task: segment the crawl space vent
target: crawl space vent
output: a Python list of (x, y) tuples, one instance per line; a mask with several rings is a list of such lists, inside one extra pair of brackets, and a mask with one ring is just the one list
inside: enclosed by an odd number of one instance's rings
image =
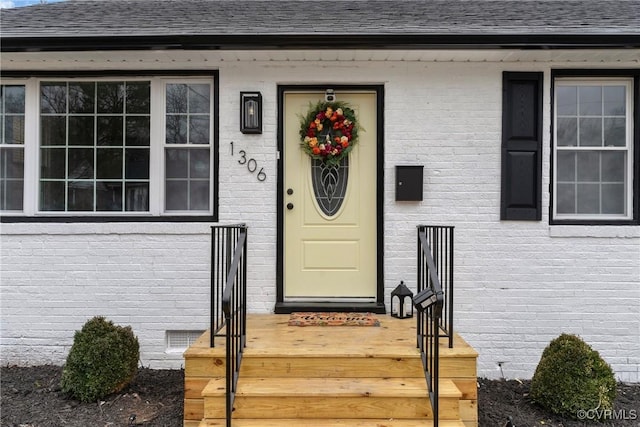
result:
[(197, 330), (195, 331), (166, 331), (166, 338), (167, 346), (166, 348), (168, 352), (180, 352), (184, 351), (200, 337), (205, 331)]

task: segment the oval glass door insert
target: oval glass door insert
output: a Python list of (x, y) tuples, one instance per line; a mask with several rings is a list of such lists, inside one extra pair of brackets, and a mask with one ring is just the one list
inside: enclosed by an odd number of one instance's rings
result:
[(315, 198), (320, 209), (326, 216), (331, 217), (337, 213), (342, 205), (346, 195), (348, 176), (349, 156), (345, 156), (338, 165), (329, 165), (318, 159), (311, 159), (311, 166), (312, 184)]

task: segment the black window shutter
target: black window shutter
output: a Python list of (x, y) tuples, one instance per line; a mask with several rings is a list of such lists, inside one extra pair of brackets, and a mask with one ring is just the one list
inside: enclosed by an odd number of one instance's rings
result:
[(533, 72), (503, 72), (503, 106), (501, 188), (501, 220), (541, 220), (542, 166), (542, 119), (543, 73)]

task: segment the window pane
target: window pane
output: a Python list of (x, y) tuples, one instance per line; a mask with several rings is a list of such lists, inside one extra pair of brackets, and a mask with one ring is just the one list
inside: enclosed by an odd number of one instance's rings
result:
[(0, 148), (0, 177), (5, 178), (17, 178), (21, 179), (24, 178), (24, 150), (21, 148)]
[(558, 118), (557, 123), (557, 146), (577, 146), (577, 125), (578, 121), (577, 118)]
[(576, 194), (575, 193), (575, 184), (558, 184), (557, 189), (557, 209), (558, 213), (563, 214), (571, 214), (576, 212), (575, 201)]
[(64, 179), (66, 176), (66, 152), (65, 148), (44, 148), (40, 150), (40, 177), (43, 179)]
[(600, 184), (577, 184), (577, 213), (584, 214), (600, 214)]
[(604, 104), (604, 115), (611, 116), (625, 116), (626, 112), (626, 90), (625, 86), (606, 86), (603, 88)]
[(69, 169), (68, 174), (68, 178), (73, 179), (94, 179), (94, 150), (83, 148), (81, 149), (69, 149), (68, 152)]
[(23, 115), (15, 116), (4, 116), (4, 137), (0, 143), (7, 144), (24, 144), (24, 126), (25, 124)]
[(210, 172), (210, 162), (209, 149), (192, 149), (194, 150), (189, 150), (190, 154), (190, 178), (209, 178)]
[(64, 182), (56, 182), (44, 181), (41, 182), (40, 205), (40, 209), (44, 211), (63, 211), (65, 208), (65, 186)]
[(192, 144), (209, 144), (210, 139), (209, 134), (209, 126), (210, 124), (208, 116), (191, 116), (190, 119), (190, 130), (189, 128), (190, 142)]
[(149, 211), (149, 183), (143, 183), (129, 182), (125, 184), (126, 194), (126, 211)]
[(41, 116), (41, 146), (66, 145), (66, 116)]
[(209, 181), (192, 181), (190, 185), (190, 210), (209, 210)]
[(24, 161), (24, 152), (23, 148), (0, 148), (0, 210), (17, 210), (21, 211), (23, 209)]
[(165, 210), (209, 210), (210, 149), (166, 149), (166, 178), (165, 191)]
[(68, 211), (93, 211), (94, 201), (93, 203), (94, 187), (94, 183), (90, 181), (73, 181), (69, 183), (68, 192)]
[(69, 84), (69, 113), (94, 113), (95, 109), (95, 82), (76, 82)]
[(125, 151), (125, 179), (149, 179), (149, 149), (127, 149)]
[(122, 211), (122, 182), (106, 182), (98, 181), (96, 185), (96, 199), (97, 211)]
[(600, 178), (600, 152), (577, 152), (577, 180), (580, 182), (599, 182)]
[(124, 87), (124, 82), (97, 82), (97, 113), (123, 113)]
[(7, 180), (0, 178), (0, 210), (6, 210), (23, 211), (23, 190), (24, 184), (23, 180)]
[(625, 201), (625, 188), (624, 184), (602, 184), (602, 214), (624, 214), (626, 210)]
[(41, 84), (40, 97), (40, 103), (41, 113), (54, 113), (65, 114), (67, 111), (67, 84), (63, 82), (44, 82)]
[(94, 146), (94, 116), (69, 116), (69, 145), (75, 145)]
[(150, 114), (150, 82), (126, 82), (126, 110), (127, 114)]
[(101, 179), (122, 179), (123, 159), (123, 153), (122, 149), (117, 149), (99, 148), (97, 151), (97, 174), (96, 178)]
[(187, 85), (183, 84), (168, 84), (166, 87), (166, 113), (187, 113), (188, 98), (187, 91)]
[(626, 171), (626, 152), (612, 151), (603, 152), (601, 156), (602, 160), (602, 182), (618, 182), (622, 183), (625, 181)]
[(604, 146), (625, 146), (626, 142), (625, 118), (604, 118)]
[(602, 118), (580, 118), (580, 146), (602, 146)]
[(17, 85), (13, 86), (9, 85), (3, 85), (2, 87), (0, 105), (1, 103), (0, 112), (2, 114), (24, 114), (25, 110), (25, 87), (22, 85)]
[(166, 144), (187, 144), (187, 115), (171, 115), (166, 117)]
[(165, 196), (166, 204), (166, 210), (188, 210), (187, 195), (188, 197), (188, 181), (166, 181), (166, 192)]
[(577, 86), (559, 86), (556, 91), (557, 101), (557, 115), (562, 116), (577, 116)]
[(600, 86), (584, 86), (579, 88), (579, 113), (581, 116), (590, 115), (594, 115), (598, 116), (602, 115), (602, 91)]
[(98, 117), (97, 124), (97, 137), (98, 145), (105, 146), (123, 146), (123, 118), (120, 116), (107, 116), (105, 117)]
[(166, 169), (165, 173), (167, 178), (188, 178), (188, 151), (183, 149), (166, 149), (165, 165)]
[(131, 116), (126, 118), (126, 146), (150, 146), (150, 117), (145, 117)]
[(189, 113), (210, 113), (210, 85), (206, 84), (193, 84), (189, 86)]

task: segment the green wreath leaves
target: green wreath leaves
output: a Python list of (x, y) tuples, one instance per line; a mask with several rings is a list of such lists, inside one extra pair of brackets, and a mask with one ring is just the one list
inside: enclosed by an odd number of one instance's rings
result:
[(300, 136), (302, 141), (301, 147), (311, 158), (321, 160), (327, 164), (336, 165), (345, 157), (346, 157), (356, 144), (360, 128), (357, 122), (354, 110), (346, 102), (336, 101), (332, 102), (320, 101), (314, 105), (310, 103), (309, 109), (306, 115), (301, 118)]

